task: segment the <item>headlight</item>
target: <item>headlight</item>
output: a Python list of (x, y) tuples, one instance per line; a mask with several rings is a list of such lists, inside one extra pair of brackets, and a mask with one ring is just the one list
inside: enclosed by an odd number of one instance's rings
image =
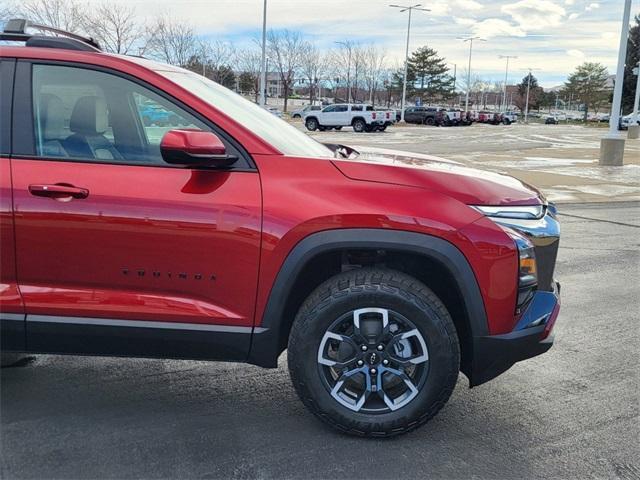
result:
[(545, 213), (545, 206), (541, 205), (535, 206), (506, 206), (502, 207), (490, 206), (474, 206), (472, 207), (487, 216), (502, 228), (513, 240), (517, 247), (519, 256), (518, 273), (518, 294), (516, 310), (516, 314), (520, 313), (522, 309), (529, 302), (538, 287), (538, 271), (534, 245), (524, 232), (518, 231), (518, 222), (524, 220), (534, 220), (542, 218)]
[(487, 216), (494, 218), (517, 219), (539, 219), (543, 217), (545, 212), (545, 205), (533, 205), (531, 206), (471, 206), (475, 209)]

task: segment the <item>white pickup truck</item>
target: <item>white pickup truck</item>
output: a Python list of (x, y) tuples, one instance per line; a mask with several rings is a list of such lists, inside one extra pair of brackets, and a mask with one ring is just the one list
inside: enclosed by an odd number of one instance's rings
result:
[(352, 126), (355, 132), (369, 132), (377, 130), (381, 131), (385, 130), (387, 126), (393, 124), (392, 111), (376, 111), (371, 105), (361, 104), (334, 104), (326, 107), (320, 111), (313, 111), (309, 112), (304, 116), (305, 124), (308, 130), (312, 131), (319, 130), (321, 131), (334, 129), (339, 130), (345, 126)]

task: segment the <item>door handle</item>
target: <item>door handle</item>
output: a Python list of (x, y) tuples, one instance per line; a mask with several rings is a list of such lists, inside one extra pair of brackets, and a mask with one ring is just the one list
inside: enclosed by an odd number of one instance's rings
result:
[(60, 200), (64, 200), (73, 198), (78, 199), (82, 199), (87, 198), (89, 194), (89, 190), (84, 188), (79, 188), (72, 185), (59, 183), (60, 184), (35, 184), (29, 185), (29, 191), (33, 196), (47, 197)]

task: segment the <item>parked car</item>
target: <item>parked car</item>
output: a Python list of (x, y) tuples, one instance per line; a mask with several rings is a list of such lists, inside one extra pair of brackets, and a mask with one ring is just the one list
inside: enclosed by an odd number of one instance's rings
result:
[[(620, 121), (619, 130), (628, 130), (629, 126), (633, 125), (633, 120), (634, 114), (632, 113), (627, 115), (620, 117)], [(636, 119), (636, 123), (640, 126), (640, 115), (638, 115)]]
[(385, 115), (379, 114), (371, 105), (363, 104), (335, 104), (328, 106), (317, 112), (312, 112), (305, 117), (305, 124), (308, 130), (312, 131), (319, 130), (321, 131), (333, 129), (339, 130), (345, 126), (352, 126), (355, 132), (370, 132), (376, 130), (385, 130), (388, 120)]
[[(191, 71), (142, 58), (104, 53), (93, 40), (28, 34), (25, 21), (10, 20), (0, 38), (27, 44), (0, 48), (0, 121), (4, 127), (0, 136), (0, 251), (0, 339), (2, 352), (238, 361), (275, 369), (285, 348), (292, 382), (303, 403), (319, 419), (345, 433), (371, 437), (399, 435), (423, 425), (447, 403), (462, 370), (472, 386), (483, 384), (520, 361), (546, 352), (553, 344), (552, 330), (559, 312), (559, 288), (553, 276), (560, 235), (556, 209), (532, 186), (497, 173), (479, 171), (426, 154), (323, 144), (217, 83)], [(157, 104), (178, 117), (185, 128), (168, 129), (159, 139), (143, 122), (135, 98)], [(346, 113), (378, 115), (364, 108)], [(279, 402), (275, 390), (270, 401)]]
[(405, 122), (410, 123), (416, 124), (435, 125), (438, 111), (437, 107), (414, 106), (405, 108), (404, 116)]
[(490, 124), (495, 125), (502, 123), (502, 114), (496, 112), (484, 111), (480, 111), (478, 114), (478, 123), (486, 123)]
[(315, 111), (319, 111), (323, 108), (319, 105), (307, 105), (303, 107), (303, 108), (295, 110), (291, 112), (291, 117), (295, 119), (297, 118), (301, 118), (305, 117), (308, 113)]
[(438, 110), (435, 123), (439, 126), (458, 126), (461, 122), (461, 112), (457, 110), (451, 109), (442, 108)]
[(545, 120), (545, 124), (553, 124), (555, 125), (559, 123), (559, 121), (557, 117), (555, 116), (549, 115), (551, 116), (547, 116)]
[(171, 115), (168, 111), (156, 105), (150, 104), (144, 104), (139, 107), (141, 113), (143, 124), (146, 126), (150, 126), (154, 125), (159, 126), (164, 126), (169, 125), (174, 126), (178, 126), (178, 119), (175, 115)]
[(504, 112), (502, 115), (502, 123), (505, 125), (509, 125), (518, 121), (518, 114), (514, 112)]

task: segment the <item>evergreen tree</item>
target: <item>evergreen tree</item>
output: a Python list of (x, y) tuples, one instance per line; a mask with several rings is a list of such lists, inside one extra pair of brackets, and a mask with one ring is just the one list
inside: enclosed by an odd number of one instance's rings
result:
[(564, 91), (573, 94), (573, 98), (579, 99), (584, 105), (584, 120), (587, 120), (589, 110), (598, 108), (609, 99), (610, 95), (606, 88), (606, 82), (608, 78), (608, 72), (606, 67), (600, 63), (586, 62), (576, 68), (575, 72), (570, 75), (565, 83)]
[(637, 82), (637, 77), (633, 74), (632, 70), (637, 67), (640, 60), (640, 15), (635, 15), (635, 25), (630, 29), (628, 38), (624, 77), (622, 104), (623, 113), (627, 113), (632, 112)]
[(453, 90), (453, 80), (448, 74), (448, 69), (445, 58), (438, 56), (437, 51), (427, 46), (423, 46), (412, 53), (409, 59), (408, 68), (408, 85), (412, 86), (412, 95), (420, 96), (423, 100), (435, 97), (442, 98), (448, 98), (451, 94)]

